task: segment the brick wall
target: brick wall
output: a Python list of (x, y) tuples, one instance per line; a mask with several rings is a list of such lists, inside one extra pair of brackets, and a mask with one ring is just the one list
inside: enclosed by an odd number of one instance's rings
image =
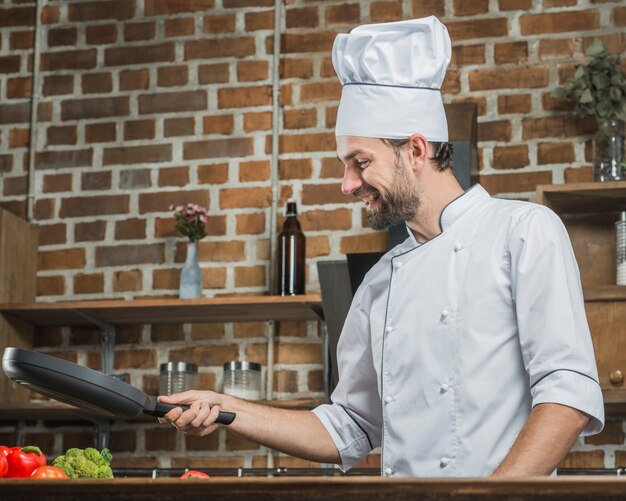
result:
[[(167, 206), (192, 201), (210, 208), (209, 236), (199, 246), (206, 295), (245, 293), (262, 294), (268, 290), (271, 189), (270, 166), (272, 139), (273, 0), (50, 0), (42, 2), (41, 25), (37, 34), (41, 72), (33, 80), (34, 1), (2, 0), (0, 6), (0, 205), (17, 214), (26, 216), (29, 154), (35, 155), (34, 218), (41, 230), (38, 276), (39, 300), (53, 300), (175, 296), (185, 241), (176, 236)], [(595, 129), (594, 120), (572, 118), (570, 104), (550, 97), (550, 91), (569, 76), (594, 37), (601, 37), (613, 53), (626, 54), (626, 6), (615, 0), (403, 0), (350, 2), (285, 0), (281, 19), (279, 208), (290, 195), (300, 202), (302, 224), (307, 235), (308, 290), (318, 289), (315, 264), (318, 259), (336, 259), (348, 252), (383, 250), (386, 238), (365, 228), (361, 206), (339, 192), (342, 167), (335, 158), (333, 128), (340, 89), (329, 57), (334, 36), (360, 23), (398, 20), (435, 14), (447, 24), (453, 41), (453, 58), (443, 87), (446, 102), (474, 102), (478, 105), (480, 170), (475, 177), (494, 195), (532, 200), (535, 184), (590, 181), (590, 139)], [(119, 330), (115, 371), (128, 374), (132, 383), (156, 394), (158, 363), (184, 356), (200, 365), (202, 387), (219, 387), (223, 360), (245, 358), (265, 363), (266, 323), (138, 327)], [(114, 423), (111, 444), (118, 466), (265, 466), (265, 450), (224, 431), (206, 439), (189, 438), (153, 424)], [(276, 349), (276, 398), (322, 396), (319, 338), (316, 324), (283, 323), (279, 327)], [(99, 368), (98, 332), (88, 329), (50, 329), (37, 332), (36, 349)], [(611, 420), (602, 436), (578, 442), (566, 466), (625, 466), (624, 422)], [(25, 427), (27, 441), (40, 443), (51, 454), (92, 443), (92, 428), (78, 423), (36, 422)], [(31, 95), (38, 97), (35, 149), (29, 148)], [(16, 428), (7, 422), (0, 429), (0, 437), (10, 442)], [(277, 464), (304, 464), (282, 456)]]

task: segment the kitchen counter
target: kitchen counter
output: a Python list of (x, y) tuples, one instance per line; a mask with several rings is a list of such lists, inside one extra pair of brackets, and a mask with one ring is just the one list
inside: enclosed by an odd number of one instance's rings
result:
[(351, 477), (317, 478), (303, 477), (279, 478), (246, 478), (174, 479), (119, 478), (110, 480), (77, 479), (60, 481), (7, 479), (0, 480), (0, 496), (3, 501), (59, 500), (124, 501), (146, 501), (150, 500), (185, 501), (199, 500), (224, 501), (317, 500), (331, 501), (335, 499), (343, 501), (392, 500), (396, 501), (411, 500), (429, 501), (500, 500), (522, 499), (543, 500), (553, 499), (582, 500), (598, 499), (607, 500), (623, 500), (626, 495), (626, 479), (610, 476), (555, 477), (535, 477), (516, 479), (472, 478), (456, 479), (385, 479), (378, 477)]

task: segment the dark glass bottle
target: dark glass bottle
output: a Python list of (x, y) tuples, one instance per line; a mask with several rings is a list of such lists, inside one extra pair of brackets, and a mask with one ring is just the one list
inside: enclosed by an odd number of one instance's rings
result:
[(282, 229), (278, 236), (277, 247), (277, 295), (293, 295), (305, 293), (305, 237), (302, 231), (297, 216), (297, 209), (295, 200), (289, 199), (287, 203), (286, 216)]

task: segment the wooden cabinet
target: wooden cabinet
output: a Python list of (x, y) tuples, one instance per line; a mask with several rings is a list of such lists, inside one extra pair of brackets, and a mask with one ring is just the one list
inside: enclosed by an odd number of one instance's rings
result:
[(555, 185), (541, 185), (537, 187), (537, 202), (548, 206), (561, 217), (569, 233), (580, 270), (587, 314), (595, 351), (600, 381), (609, 413), (623, 413), (626, 408), (626, 305), (626, 286), (616, 286), (615, 222), (620, 211), (626, 211), (626, 182), (608, 182)]

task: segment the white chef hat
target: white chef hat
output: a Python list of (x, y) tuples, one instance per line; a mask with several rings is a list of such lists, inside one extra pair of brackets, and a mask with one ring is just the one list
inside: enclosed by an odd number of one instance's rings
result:
[(434, 16), (424, 18), (397, 22), (363, 25), (354, 29), (348, 34), (340, 34), (336, 37), (333, 48), (332, 59), (335, 70), (343, 86), (338, 112), (335, 132), (337, 136), (359, 136), (392, 139), (404, 139), (415, 133), (421, 133), (428, 141), (448, 141), (448, 128), (440, 90), (451, 55), (451, 43), (446, 27)]

